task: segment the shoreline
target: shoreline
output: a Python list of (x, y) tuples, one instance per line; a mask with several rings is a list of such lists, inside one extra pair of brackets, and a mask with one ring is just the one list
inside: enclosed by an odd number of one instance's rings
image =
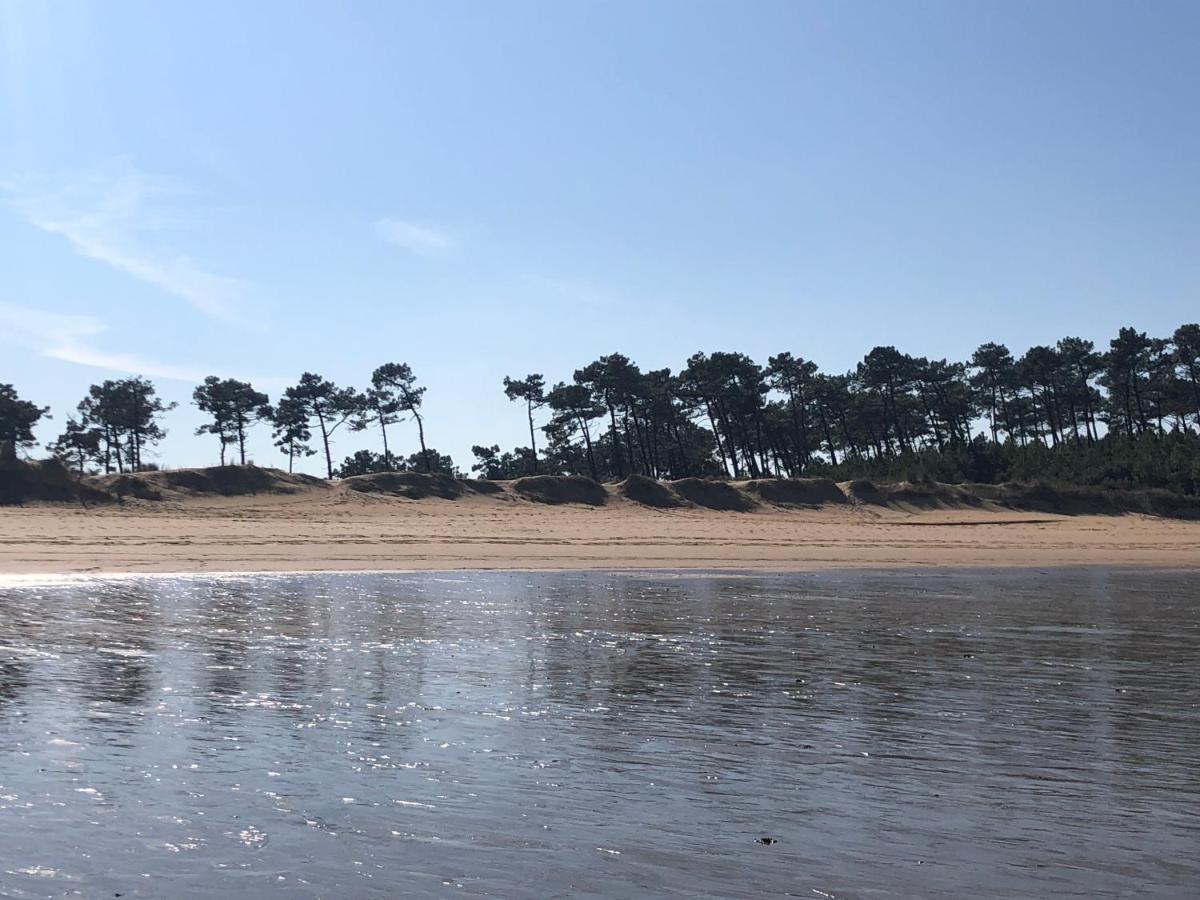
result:
[(948, 576), (970, 574), (996, 576), (1038, 573), (1049, 576), (1086, 571), (1109, 573), (1175, 573), (1200, 571), (1200, 564), (1106, 563), (1083, 562), (1048, 565), (946, 565), (836, 566), (817, 568), (657, 567), (596, 566), (592, 567), (543, 567), (343, 569), (126, 571), (111, 571), (59, 573), (0, 573), (0, 589), (86, 585), (103, 582), (136, 582), (140, 581), (303, 578), (310, 576), (432, 576), (590, 574), (602, 573), (618, 576), (635, 576), (683, 579), (720, 577), (725, 578), (880, 575), (903, 577)]

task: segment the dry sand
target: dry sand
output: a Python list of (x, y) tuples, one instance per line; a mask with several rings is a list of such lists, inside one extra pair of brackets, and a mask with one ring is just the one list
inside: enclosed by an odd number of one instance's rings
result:
[(614, 495), (605, 506), (547, 505), (508, 496), (413, 500), (341, 490), (311, 489), (288, 495), (206, 496), (158, 502), (137, 501), (88, 509), (66, 505), (0, 509), (0, 574), (27, 574), (329, 570), (674, 568), (785, 570), (868, 567), (1127, 565), (1200, 568), (1200, 523), (1133, 514), (1068, 516), (993, 509), (921, 510), (846, 504), (812, 509), (785, 509), (767, 505), (746, 513), (696, 508), (654, 509)]

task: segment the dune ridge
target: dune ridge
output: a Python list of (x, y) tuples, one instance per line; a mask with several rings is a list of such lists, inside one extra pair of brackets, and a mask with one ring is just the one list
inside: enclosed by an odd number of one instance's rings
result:
[(1200, 519), (1200, 499), (1158, 490), (1124, 490), (1048, 483), (950, 484), (930, 481), (885, 483), (857, 480), (838, 483), (824, 478), (727, 480), (690, 478), (664, 482), (635, 474), (616, 484), (602, 484), (583, 476), (536, 475), (507, 481), (490, 481), (408, 471), (375, 473), (332, 481), (266, 467), (235, 465), (116, 474), (72, 478), (58, 465), (41, 463), (21, 464), (0, 469), (0, 503), (169, 501), (184, 502), (192, 498), (220, 496), (359, 494), (388, 496), (410, 500), (459, 500), (469, 497), (559, 505), (605, 506), (621, 500), (661, 510), (700, 508), (725, 512), (750, 513), (763, 508), (819, 508), (849, 505), (919, 510), (944, 509), (1002, 509), (1072, 515), (1117, 515), (1132, 513), (1170, 518)]

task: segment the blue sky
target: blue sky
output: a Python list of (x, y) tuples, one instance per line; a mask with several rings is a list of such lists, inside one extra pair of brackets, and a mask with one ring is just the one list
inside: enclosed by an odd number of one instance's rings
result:
[[(0, 1), (0, 379), (55, 411), (40, 437), (51, 440), (91, 382), (130, 373), (148, 374), (180, 409), (171, 414), (159, 462), (179, 466), (215, 462), (215, 441), (191, 436), (199, 415), (187, 405), (193, 383), (207, 373), (250, 378), (274, 395), (306, 369), (361, 387), (378, 363), (407, 360), (427, 387), (428, 439), (466, 467), (471, 443), (522, 444), (523, 411), (503, 398), (501, 378), (539, 370), (552, 383), (600, 354), (621, 350), (645, 367), (678, 366), (695, 350), (742, 350), (760, 360), (785, 349), (842, 372), (878, 343), (933, 357), (965, 358), (983, 340), (1005, 341), (1016, 351), (1073, 333), (1104, 342), (1123, 324), (1163, 334), (1200, 316), (1200, 4), (1164, 2), (608, 3), (49, 3)], [(260, 465), (280, 462), (263, 427), (251, 446)], [(374, 444), (374, 435), (338, 435), (337, 456)]]

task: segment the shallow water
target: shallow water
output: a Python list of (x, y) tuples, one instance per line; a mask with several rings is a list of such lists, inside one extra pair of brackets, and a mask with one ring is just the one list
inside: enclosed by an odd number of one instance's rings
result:
[(811, 897), (1194, 895), (1200, 877), (1200, 579), (1189, 573), (1070, 572), (779, 576), (558, 574), (360, 575), (140, 579), (0, 587), (0, 895), (16, 897), (345, 897), (489, 894), (506, 897), (778, 894)]

